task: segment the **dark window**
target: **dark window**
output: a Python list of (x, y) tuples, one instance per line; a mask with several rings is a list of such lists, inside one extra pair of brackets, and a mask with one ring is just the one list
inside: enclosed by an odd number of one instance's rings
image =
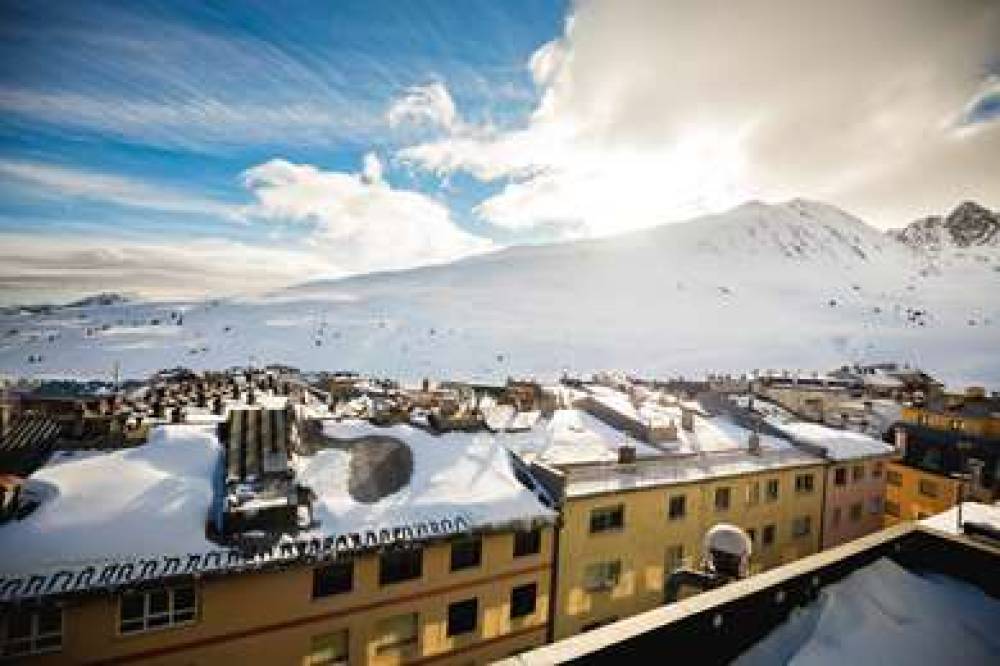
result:
[(858, 482), (863, 480), (865, 475), (865, 467), (862, 465), (857, 465), (852, 468), (852, 482)]
[(596, 533), (614, 530), (621, 530), (624, 525), (624, 506), (620, 504), (612, 507), (603, 507), (592, 510), (590, 517), (590, 533)]
[(938, 494), (937, 484), (933, 481), (921, 479), (918, 484), (918, 489), (920, 494), (928, 497), (935, 498)]
[(891, 470), (887, 472), (887, 483), (897, 487), (902, 485), (902, 475), (897, 471), (893, 471)]
[(772, 524), (763, 527), (762, 532), (762, 542), (763, 546), (769, 546), (774, 544), (776, 537), (776, 526)]
[(685, 515), (686, 511), (686, 496), (682, 495), (678, 495), (670, 497), (669, 501), (668, 514), (670, 520), (682, 519)]
[(768, 502), (778, 501), (779, 496), (779, 479), (772, 479), (767, 481), (766, 496)]
[(169, 588), (157, 588), (136, 592), (126, 592), (120, 599), (120, 633), (133, 633), (152, 630), (194, 621), (197, 602), (195, 589), (192, 585)]
[(536, 607), (537, 586), (536, 583), (530, 583), (513, 588), (511, 593), (510, 608), (510, 618), (512, 619), (534, 614)]
[(314, 599), (331, 595), (349, 592), (353, 589), (353, 561), (341, 561), (316, 568), (313, 572), (313, 591), (312, 595)]
[(417, 549), (387, 551), (380, 556), (379, 585), (396, 583), (420, 578), (422, 574), (422, 550)]
[(540, 552), (541, 542), (541, 531), (539, 527), (529, 530), (514, 532), (514, 541), (513, 556), (518, 557), (536, 554)]
[(478, 567), (481, 562), (482, 540), (478, 537), (468, 538), (453, 542), (451, 546), (450, 567), (451, 571), (456, 571), (468, 568)]
[(447, 636), (453, 636), (463, 634), (475, 630), (477, 624), (478, 606), (478, 600), (474, 598), (467, 600), (453, 603), (448, 606), (447, 627)]
[(874, 463), (872, 474), (873, 478), (877, 479), (882, 477), (884, 468), (884, 463), (880, 461)]
[(890, 516), (898, 518), (900, 515), (900, 509), (899, 504), (890, 501), (886, 501), (884, 505), (885, 513)]
[(812, 474), (803, 474), (801, 475), (797, 475), (795, 479), (795, 488), (797, 493), (812, 493), (814, 489), (814, 478)]
[(835, 476), (834, 480), (836, 485), (841, 486), (846, 485), (847, 479), (847, 472), (846, 468), (837, 468), (835, 471)]
[(61, 649), (63, 628), (62, 609), (53, 607), (34, 609), (23, 607), (16, 609), (8, 609), (0, 618), (0, 660), (13, 657), (57, 651)]
[(730, 505), (730, 487), (721, 487), (716, 489), (714, 498), (715, 508), (718, 511), (724, 511), (729, 509)]
[(852, 522), (857, 522), (861, 520), (863, 513), (863, 507), (862, 503), (858, 502), (859, 503), (852, 504), (849, 509), (849, 517)]

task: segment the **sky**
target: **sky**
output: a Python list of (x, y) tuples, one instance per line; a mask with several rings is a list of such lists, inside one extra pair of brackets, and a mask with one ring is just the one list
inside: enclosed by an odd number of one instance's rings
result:
[(0, 2), (0, 302), (41, 300), (108, 289), (160, 298), (264, 291), (299, 282), (445, 262), (511, 245), (607, 236), (721, 211), (752, 198), (771, 202), (804, 196), (838, 205), (878, 228), (899, 227), (920, 216), (944, 213), (966, 198), (1000, 209), (1000, 4), (994, 0), (846, 0), (836, 3), (802, 0), (584, 0), (263, 2)]

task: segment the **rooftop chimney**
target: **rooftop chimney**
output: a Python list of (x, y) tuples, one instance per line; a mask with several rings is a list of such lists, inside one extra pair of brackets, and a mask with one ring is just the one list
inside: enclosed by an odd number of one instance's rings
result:
[(693, 431), (694, 425), (694, 415), (693, 410), (681, 406), (681, 426), (684, 430)]
[(636, 450), (635, 446), (628, 444), (624, 444), (618, 447), (618, 464), (632, 464), (636, 462)]
[(748, 449), (751, 454), (756, 455), (761, 455), (760, 434), (755, 430), (750, 433), (748, 441)]

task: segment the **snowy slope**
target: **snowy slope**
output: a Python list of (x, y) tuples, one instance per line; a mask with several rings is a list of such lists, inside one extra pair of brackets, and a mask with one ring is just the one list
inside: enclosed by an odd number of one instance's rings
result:
[(749, 202), (727, 213), (607, 239), (509, 249), (441, 266), (300, 285), (262, 298), (183, 303), (120, 302), (59, 309), (49, 313), (0, 314), (0, 374), (108, 376), (117, 360), (125, 375), (142, 375), (157, 368), (178, 365), (205, 368), (280, 361), (306, 369), (352, 369), (416, 379), (424, 376), (502, 379), (509, 374), (551, 377), (568, 368), (576, 372), (616, 368), (657, 376), (771, 368), (823, 369), (847, 361), (895, 360), (923, 365), (951, 382), (1000, 383), (1000, 271), (990, 262), (929, 263), (927, 252), (901, 242), (830, 206), (796, 199), (780, 206)]

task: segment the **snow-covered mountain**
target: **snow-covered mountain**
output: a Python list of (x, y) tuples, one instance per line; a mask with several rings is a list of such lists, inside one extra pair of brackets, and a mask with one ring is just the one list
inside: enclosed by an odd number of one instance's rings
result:
[(486, 379), (517, 375), (556, 376), (566, 368), (577, 373), (612, 367), (657, 376), (766, 368), (825, 368), (847, 361), (895, 360), (923, 365), (953, 381), (1000, 385), (1000, 273), (995, 262), (932, 262), (926, 249), (896, 239), (829, 205), (796, 199), (780, 206), (751, 202), (723, 214), (606, 239), (511, 248), (445, 265), (299, 285), (262, 297), (186, 303), (119, 302), (62, 308), (48, 313), (0, 314), (0, 371), (14, 374), (107, 376), (117, 361), (128, 376), (177, 365), (204, 368), (279, 361), (305, 369), (351, 369), (410, 378), (451, 376)]
[(914, 248), (935, 253), (948, 249), (1000, 248), (1000, 215), (972, 201), (964, 201), (945, 217), (931, 216), (915, 221), (902, 229), (890, 231), (888, 235)]

